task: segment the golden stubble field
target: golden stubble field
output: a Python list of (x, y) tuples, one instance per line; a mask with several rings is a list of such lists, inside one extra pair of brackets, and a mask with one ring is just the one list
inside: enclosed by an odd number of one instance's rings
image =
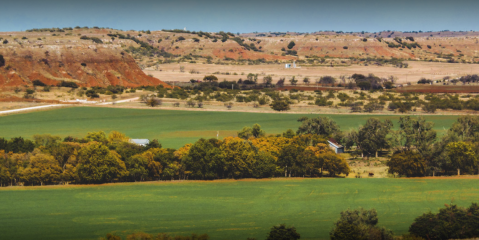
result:
[[(338, 78), (342, 75), (362, 74), (366, 75), (371, 73), (384, 78), (391, 76), (397, 77), (399, 83), (416, 83), (420, 78), (434, 79), (441, 79), (447, 75), (454, 78), (469, 74), (475, 74), (479, 73), (479, 64), (444, 63), (430, 62), (408, 61), (410, 67), (406, 68), (399, 68), (391, 66), (364, 66), (356, 65), (340, 67), (306, 66), (298, 66), (301, 68), (289, 69), (285, 69), (284, 64), (256, 65), (226, 65), (204, 64), (179, 63), (161, 64), (157, 71), (154, 67), (145, 69), (144, 72), (158, 78), (163, 81), (184, 82), (189, 82), (191, 79), (202, 80), (205, 75), (210, 75), (216, 72), (221, 74), (213, 74), (218, 77), (219, 81), (225, 80), (229, 81), (241, 79), (246, 80), (248, 73), (259, 74), (258, 78), (258, 82), (262, 82), (264, 76), (269, 75), (273, 75), (273, 83), (284, 77), (287, 80), (294, 76), (299, 80), (298, 84), (302, 84), (303, 77), (310, 77), (310, 82), (314, 83), (317, 78), (328, 75)], [(194, 74), (190, 73), (192, 70), (200, 72)], [(184, 68), (184, 72), (179, 71), (182, 65)]]

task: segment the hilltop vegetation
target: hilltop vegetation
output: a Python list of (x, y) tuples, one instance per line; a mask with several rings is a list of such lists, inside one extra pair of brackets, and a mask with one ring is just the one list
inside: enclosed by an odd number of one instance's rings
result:
[[(319, 66), (337, 66), (354, 64), (406, 66), (402, 60), (413, 60), (470, 63), (478, 63), (474, 53), (479, 49), (478, 34), (474, 32), (406, 33), (393, 32), (365, 33), (319, 32), (308, 34), (287, 33), (243, 34), (224, 32), (211, 33), (211, 32), (175, 30), (151, 31), (125, 31), (101, 28), (74, 27), (70, 28), (34, 29), (23, 32), (0, 34), (0, 53), (4, 58), (4, 67), (0, 66), (0, 86), (17, 86), (27, 84), (36, 79), (54, 81), (61, 79), (76, 81), (88, 86), (122, 85), (126, 86), (159, 84), (160, 83), (142, 74), (137, 67), (132, 65), (134, 60), (141, 68), (158, 67), (158, 64), (176, 62), (230, 64), (264, 64), (295, 60), (300, 64)], [(24, 65), (32, 65), (34, 69), (22, 67)]]

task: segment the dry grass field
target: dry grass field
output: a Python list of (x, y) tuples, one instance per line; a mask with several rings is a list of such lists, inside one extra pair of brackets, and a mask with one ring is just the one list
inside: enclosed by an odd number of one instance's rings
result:
[[(154, 67), (145, 69), (144, 72), (164, 81), (171, 82), (188, 82), (192, 79), (202, 80), (205, 75), (214, 75), (218, 77), (219, 81), (236, 81), (241, 78), (245, 81), (248, 73), (259, 74), (258, 81), (262, 82), (263, 76), (269, 75), (273, 75), (273, 82), (277, 82), (281, 77), (287, 80), (295, 75), (301, 85), (304, 77), (309, 77), (311, 82), (323, 76), (329, 75), (337, 78), (342, 75), (362, 74), (366, 75), (371, 73), (383, 78), (386, 78), (392, 75), (398, 78), (398, 83), (416, 83), (420, 78), (434, 79), (441, 79), (446, 76), (454, 77), (459, 77), (468, 74), (474, 74), (479, 73), (479, 64), (444, 63), (432, 62), (408, 61), (410, 67), (406, 68), (399, 68), (391, 66), (366, 66), (356, 65), (335, 67), (317, 66), (301, 66), (295, 69), (285, 69), (284, 64), (254, 65), (226, 65), (204, 64), (179, 63), (161, 64), (158, 71)], [(199, 71), (199, 74), (190, 74), (191, 70)], [(184, 66), (184, 72), (180, 72), (180, 66)], [(220, 74), (214, 74), (216, 71)]]

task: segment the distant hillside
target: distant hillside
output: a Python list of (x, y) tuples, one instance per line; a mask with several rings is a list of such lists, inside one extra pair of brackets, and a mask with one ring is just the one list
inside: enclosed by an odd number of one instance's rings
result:
[(54, 84), (61, 80), (74, 81), (83, 86), (100, 86), (115, 85), (134, 86), (163, 84), (160, 80), (145, 75), (140, 69), (164, 63), (177, 62), (231, 64), (254, 64), (297, 61), (303, 64), (320, 65), (325, 63), (325, 58), (338, 59), (337, 64), (350, 64), (372, 59), (386, 64), (404, 60), (436, 61), (447, 62), (479, 63), (479, 32), (412, 32), (408, 33), (396, 32), (363, 33), (321, 32), (310, 34), (288, 33), (250, 33), (246, 34), (193, 32), (178, 30), (150, 31), (124, 31), (109, 29), (89, 28), (46, 29), (23, 32), (14, 32), (0, 33), (0, 54), (4, 56), (6, 66), (0, 67), (0, 86), (30, 85), (33, 80), (38, 79), (49, 84)]

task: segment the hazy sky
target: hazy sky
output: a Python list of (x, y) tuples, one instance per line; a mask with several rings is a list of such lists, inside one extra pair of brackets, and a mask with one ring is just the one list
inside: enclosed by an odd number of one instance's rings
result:
[(16, 31), (34, 28), (55, 27), (96, 26), (127, 30), (154, 30), (184, 28), (191, 30), (243, 32), (281, 31), (313, 32), (318, 30), (365, 31), (373, 32), (384, 30), (409, 31), (467, 30), (479, 30), (479, 20), (477, 12), (479, 8), (479, 0), (335, 0), (236, 0), (232, 1), (220, 0), (173, 0), (169, 1), (155, 0), (81, 0), (77, 1), (59, 0), (16, 0), (12, 1), (2, 1), (0, 8), (0, 31)]

